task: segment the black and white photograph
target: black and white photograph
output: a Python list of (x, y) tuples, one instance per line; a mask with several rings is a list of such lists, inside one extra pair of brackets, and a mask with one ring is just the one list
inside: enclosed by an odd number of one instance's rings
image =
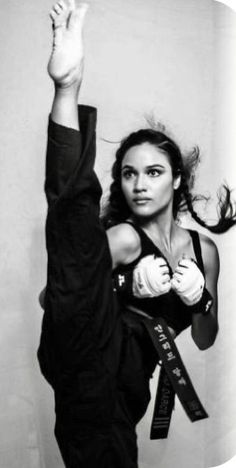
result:
[(0, 243), (1, 267), (0, 386), (0, 468), (236, 468), (236, 314), (236, 292), (234, 284), (236, 259), (236, 1), (202, 0), (62, 0), (31, 1), (1, 0), (0, 56), (1, 128), (0, 214), (1, 218)]

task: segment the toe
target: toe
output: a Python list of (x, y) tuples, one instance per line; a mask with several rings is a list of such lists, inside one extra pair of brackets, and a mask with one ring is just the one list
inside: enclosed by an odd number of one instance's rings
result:
[(65, 10), (67, 8), (65, 2), (63, 0), (59, 0), (61, 1), (58, 1), (58, 5), (62, 8), (61, 9)]
[(56, 17), (58, 16), (56, 12), (55, 13), (54, 9), (52, 9), (49, 14), (50, 17), (52, 21), (55, 21)]
[(61, 3), (57, 3), (53, 6), (53, 10), (54, 10), (56, 14), (60, 14), (62, 12), (62, 8), (60, 4)]

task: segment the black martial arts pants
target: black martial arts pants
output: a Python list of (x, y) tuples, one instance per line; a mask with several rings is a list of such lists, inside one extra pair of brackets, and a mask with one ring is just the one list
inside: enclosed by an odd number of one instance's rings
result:
[(46, 227), (46, 239), (48, 255), (48, 277), (41, 340), (38, 354), (41, 370), (54, 389), (56, 418), (55, 434), (66, 468), (137, 468), (136, 425), (145, 412), (149, 399), (149, 373), (146, 366), (144, 349), (148, 351), (149, 343), (145, 341), (141, 324), (136, 323), (121, 313), (112, 285), (111, 258), (106, 234), (99, 220), (99, 202), (101, 194), (100, 186), (93, 169), (95, 154), (95, 127), (96, 117), (94, 109), (83, 106), (80, 109), (80, 132), (60, 126), (50, 121), (46, 168), (46, 193), (49, 206)]

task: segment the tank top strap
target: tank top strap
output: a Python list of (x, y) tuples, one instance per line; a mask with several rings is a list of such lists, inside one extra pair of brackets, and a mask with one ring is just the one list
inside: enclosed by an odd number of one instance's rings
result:
[(143, 242), (144, 238), (146, 241), (146, 236), (143, 230), (136, 224), (131, 221), (127, 220), (125, 220), (124, 223), (131, 225), (136, 232), (137, 232)]
[(140, 239), (141, 245), (141, 256), (146, 255), (150, 253), (149, 251), (154, 249), (153, 248), (152, 241), (148, 238), (142, 228), (140, 227), (136, 224), (131, 221), (127, 220), (126, 219), (125, 223), (130, 225), (135, 230), (138, 235)]
[[(155, 253), (159, 256), (166, 258), (160, 250), (152, 241), (146, 234), (141, 227), (131, 221), (127, 220), (124, 222), (131, 225), (138, 234), (140, 238), (141, 244), (141, 249), (142, 251), (141, 256)], [(204, 262), (203, 264), (202, 252), (199, 235), (197, 231), (188, 229), (192, 239), (193, 248), (197, 262), (202, 273), (205, 275)]]
[(125, 223), (130, 224), (134, 229), (140, 237), (142, 253), (140, 254), (143, 256), (147, 255), (154, 254), (159, 257), (163, 257), (167, 262), (168, 263), (167, 259), (161, 251), (153, 242), (141, 227), (131, 221), (127, 220), (126, 219)]
[(189, 230), (192, 240), (194, 252), (196, 257), (197, 262), (201, 271), (202, 271), (203, 275), (205, 275), (204, 262), (203, 264), (202, 251), (200, 241), (199, 234), (197, 231), (193, 230)]

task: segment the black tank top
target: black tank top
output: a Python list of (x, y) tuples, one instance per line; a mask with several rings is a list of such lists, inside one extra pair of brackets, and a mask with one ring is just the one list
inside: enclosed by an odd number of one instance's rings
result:
[[(164, 318), (169, 326), (175, 330), (176, 334), (178, 334), (186, 328), (191, 325), (192, 320), (191, 313), (188, 306), (185, 305), (174, 291), (170, 290), (167, 294), (162, 295), (155, 298), (147, 298), (141, 299), (133, 297), (129, 299), (130, 306), (140, 309), (152, 317), (160, 316)], [(168, 264), (167, 260), (160, 250), (140, 227), (132, 223), (127, 221), (136, 231), (140, 237), (141, 245), (141, 254), (132, 262), (125, 265), (121, 265), (114, 270), (114, 273), (122, 273), (135, 267), (140, 260), (145, 256), (154, 254), (159, 257), (164, 257)], [(193, 248), (198, 266), (205, 277), (204, 268), (198, 231), (189, 230), (192, 240)], [(125, 301), (121, 294), (120, 299), (125, 308)], [(169, 265), (171, 273), (172, 271)]]

